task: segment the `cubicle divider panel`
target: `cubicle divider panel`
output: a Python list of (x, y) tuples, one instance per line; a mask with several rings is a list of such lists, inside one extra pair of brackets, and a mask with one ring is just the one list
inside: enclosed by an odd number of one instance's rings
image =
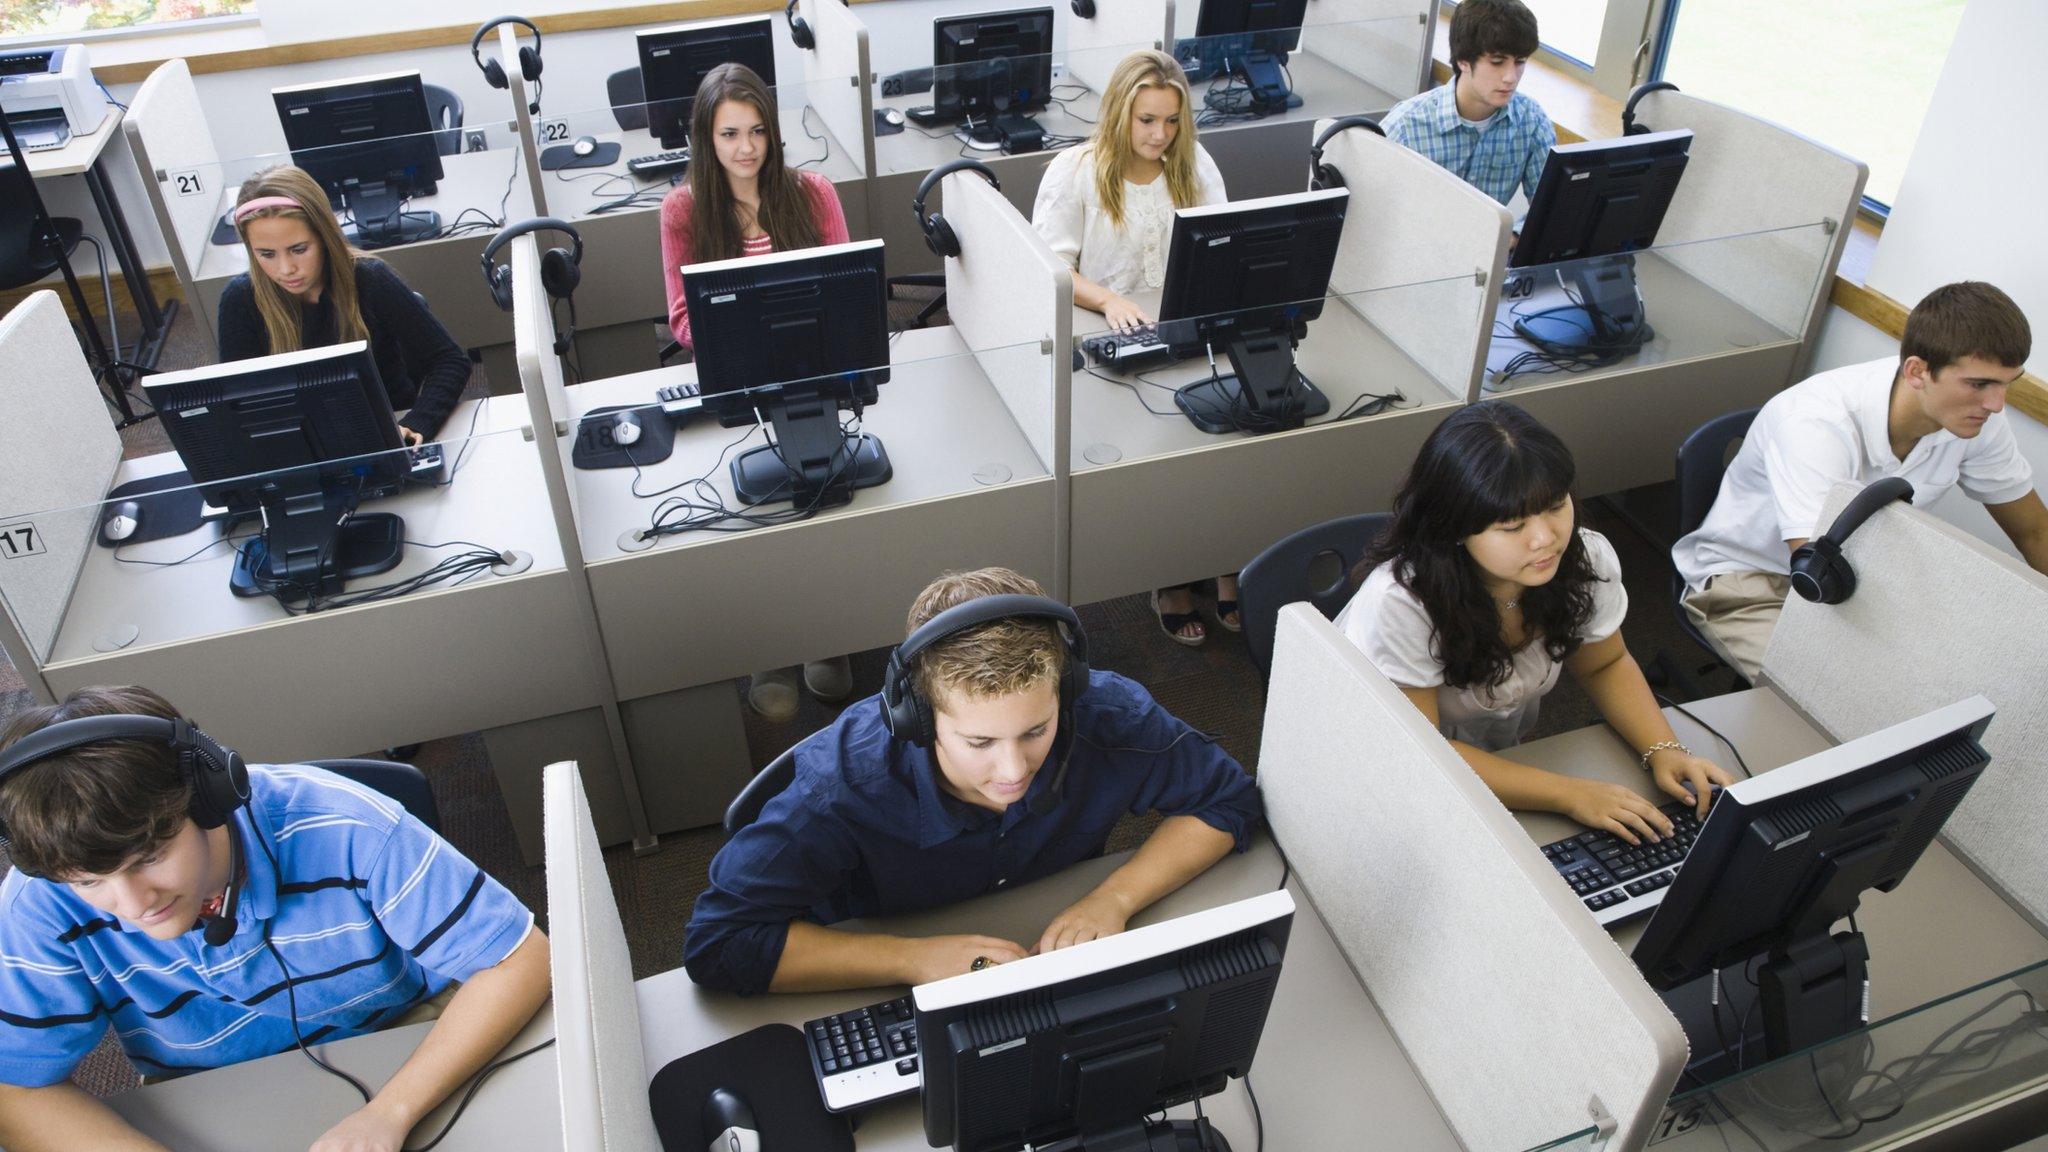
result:
[(561, 524), (565, 555), (581, 563), (581, 546), (574, 530), (578, 490), (567, 479), (574, 427), (570, 418), (563, 359), (555, 350), (559, 329), (554, 304), (544, 289), (540, 278), (541, 239), (555, 240), (552, 234), (535, 233), (513, 239), (505, 254), (511, 268), (515, 357), (532, 432), (542, 451), (543, 476), (548, 480), (551, 502), (558, 504), (569, 518)]
[(5, 627), (12, 633), (5, 650), (25, 679), (44, 696), (36, 670), (47, 662), (99, 526), (99, 502), (108, 490), (121, 458), (121, 440), (56, 293), (37, 290), (0, 318), (0, 413), (0, 508), (0, 584), (4, 584)]
[(832, 0), (799, 0), (799, 11), (811, 28), (816, 47), (802, 53), (805, 85), (823, 133), (837, 140), (842, 150), (849, 152), (862, 178), (874, 170), (873, 83), (868, 30), (849, 5)]
[[(1332, 289), (1439, 384), (1456, 396), (1475, 399), (1500, 293), (1499, 275), (1510, 243), (1513, 219), (1504, 207), (1422, 155), (1361, 128), (1342, 131), (1326, 141), (1323, 160), (1340, 174), (1351, 197), (1331, 279)], [(1418, 286), (1406, 291), (1379, 291), (1402, 284)], [(1329, 127), (1327, 119), (1314, 125), (1319, 135)]]
[(220, 157), (187, 64), (183, 59), (172, 59), (154, 69), (131, 99), (121, 123), (178, 279), (187, 290), (186, 303), (210, 318), (215, 301), (196, 297), (190, 290), (215, 221)]
[[(506, 95), (509, 101), (509, 128), (516, 135), (517, 164), (527, 188), (528, 201), (536, 211), (542, 211), (547, 199), (542, 184), (539, 156), (541, 138), (545, 130), (536, 119), (542, 91), (540, 81), (527, 82), (519, 58), (519, 24), (501, 23), (497, 30), (497, 53), (500, 67), (507, 80)], [(540, 50), (537, 37), (534, 50)]]
[[(2044, 931), (2048, 928), (2048, 801), (2039, 783), (2048, 771), (2048, 704), (2042, 692), (2048, 673), (2048, 578), (1924, 510), (1894, 504), (1860, 527), (1844, 548), (1859, 577), (1854, 595), (1843, 604), (1825, 605), (1789, 598), (1762, 665), (1768, 680), (1838, 740), (1852, 739), (1977, 693), (1990, 699), (1998, 711), (1983, 740), (1993, 762), (1946, 824), (1944, 838), (1997, 890)], [(1820, 523), (1831, 523), (1856, 490), (1840, 484), (1831, 494)]]
[[(1689, 129), (1694, 133), (1687, 168), (1658, 234), (1658, 247), (1672, 249), (1671, 258), (1689, 274), (1761, 315), (1795, 314), (1802, 318), (1796, 332), (1803, 341), (1815, 336), (1830, 295), (1833, 274), (1860, 206), (1869, 166), (1776, 124), (1714, 102), (1672, 90), (1648, 94), (1636, 107), (1637, 124), (1655, 130)], [(1792, 242), (1734, 249), (1712, 246), (1678, 247), (1710, 238), (1775, 233)], [(1815, 253), (1798, 229), (1817, 221), (1828, 222), (1825, 241)]]
[(1068, 78), (1098, 93), (1104, 90), (1117, 63), (1132, 51), (1144, 48), (1164, 48), (1171, 40), (1176, 20), (1177, 0), (1096, 0), (1093, 16), (1081, 17), (1064, 12), (1057, 15), (1065, 30), (1065, 44), (1070, 57), (1066, 72)]
[(1465, 1146), (1476, 1149), (1525, 1148), (1595, 1119), (1614, 1118), (1613, 1147), (1641, 1148), (1683, 1065), (1687, 1050), (1676, 1020), (1455, 750), (1367, 658), (1312, 607), (1298, 603), (1281, 610), (1259, 764), (1267, 819), (1308, 895)]
[(557, 1063), (564, 1148), (586, 1152), (657, 1152), (662, 1147), (651, 1118), (633, 969), (622, 921), (576, 763), (560, 762), (546, 766), (543, 781), (546, 886)]

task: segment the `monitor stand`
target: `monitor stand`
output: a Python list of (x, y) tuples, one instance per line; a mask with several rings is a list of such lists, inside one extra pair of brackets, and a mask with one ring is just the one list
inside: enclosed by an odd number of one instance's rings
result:
[(1035, 1152), (1234, 1152), (1222, 1131), (1198, 1121), (1161, 1121), (1136, 1123), (1127, 1129), (1070, 1138), (1052, 1143), (1033, 1145)]
[(388, 180), (368, 183), (350, 181), (342, 187), (342, 200), (355, 222), (347, 235), (351, 242), (366, 250), (416, 242), (438, 234), (442, 225), (440, 214), (429, 210), (404, 210), (405, 197), (398, 182)]
[(396, 567), (402, 557), (404, 537), (403, 519), (392, 513), (356, 513), (354, 496), (310, 488), (288, 493), (280, 491), (267, 492), (258, 508), (264, 527), (260, 535), (240, 549), (230, 577), (230, 589), (236, 597), (274, 596), (285, 604), (305, 601), (309, 595), (339, 594), (348, 580), (380, 574)]
[(1246, 432), (1254, 434), (1290, 430), (1330, 411), (1330, 402), (1295, 366), (1293, 352), (1297, 336), (1291, 325), (1286, 328), (1234, 332), (1225, 342), (1226, 355), (1235, 371), (1229, 375), (1218, 374), (1210, 345), (1211, 377), (1176, 390), (1176, 405), (1204, 433)]
[(1627, 254), (1578, 261), (1561, 274), (1577, 303), (1543, 309), (1519, 317), (1513, 330), (1540, 351), (1554, 355), (1610, 361), (1644, 346), (1655, 334), (1647, 322), (1635, 274), (1633, 257)]
[(1271, 115), (1302, 106), (1302, 98), (1291, 91), (1283, 68), (1284, 54), (1255, 50), (1233, 58), (1233, 71), (1249, 90), (1251, 109), (1263, 115)]
[(800, 506), (826, 507), (850, 501), (853, 490), (880, 485), (891, 478), (893, 470), (882, 441), (870, 434), (848, 434), (838, 423), (838, 405), (832, 398), (814, 397), (798, 399), (779, 399), (762, 405), (770, 421), (769, 443), (742, 454), (730, 464), (730, 474), (738, 500), (747, 505), (789, 500)]

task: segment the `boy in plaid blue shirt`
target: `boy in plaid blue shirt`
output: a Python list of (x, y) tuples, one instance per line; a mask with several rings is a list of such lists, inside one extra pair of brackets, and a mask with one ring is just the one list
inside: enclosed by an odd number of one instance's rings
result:
[(1516, 90), (1538, 43), (1537, 18), (1521, 0), (1460, 0), (1453, 17), (1449, 36), (1453, 74), (1450, 82), (1403, 101), (1388, 113), (1381, 125), (1388, 138), (1421, 153), (1506, 206), (1519, 187), (1532, 197), (1556, 135), (1550, 118), (1536, 101)]

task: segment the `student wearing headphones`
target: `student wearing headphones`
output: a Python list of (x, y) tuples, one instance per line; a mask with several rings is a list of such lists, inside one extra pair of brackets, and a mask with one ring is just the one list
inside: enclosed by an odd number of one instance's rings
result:
[(1791, 555), (1824, 528), (1820, 514), (1832, 486), (1846, 482), (1862, 486), (1893, 475), (1911, 482), (1914, 502), (1924, 508), (1955, 486), (1983, 506), (2034, 570), (2048, 574), (2048, 515), (2004, 411), (2009, 386), (2022, 374), (2032, 341), (2028, 320), (2008, 295), (1986, 282), (1959, 282), (1934, 289), (1909, 313), (1897, 356), (1826, 371), (1779, 393), (1761, 408), (1725, 474), (1706, 520), (1672, 549), (1673, 562), (1686, 583), (1685, 611), (1739, 671), (1753, 681), (1790, 587)]
[[(1097, 123), (1089, 143), (1059, 152), (1046, 169), (1033, 207), (1032, 223), (1051, 249), (1072, 267), (1074, 303), (1102, 314), (1112, 329), (1127, 330), (1156, 320), (1127, 296), (1163, 287), (1174, 210), (1226, 202), (1224, 179), (1208, 153), (1197, 143), (1194, 106), (1183, 68), (1170, 54), (1143, 49), (1124, 58), (1113, 71), (1101, 99)], [(1194, 604), (1192, 585), (1156, 590), (1153, 607), (1167, 636), (1186, 646), (1200, 646), (1208, 635)], [(1217, 577), (1217, 621), (1229, 631), (1240, 631), (1235, 573)]]
[(1530, 58), (1539, 46), (1537, 17), (1522, 0), (1460, 0), (1452, 17), (1449, 33), (1452, 80), (1398, 103), (1380, 122), (1386, 137), (1420, 153), (1506, 206), (1519, 190), (1532, 197), (1557, 134), (1549, 116), (1535, 100), (1517, 90)]
[(396, 1152), (416, 1123), (502, 1049), (547, 998), (550, 988), (548, 942), (519, 900), (386, 796), (316, 768), (286, 765), (247, 765), (193, 729), (163, 698), (141, 687), (80, 688), (61, 702), (21, 712), (0, 735), (0, 817), (14, 868), (0, 884), (0, 1143), (12, 1152), (46, 1149), (161, 1150), (67, 1077), (111, 1026), (133, 1065), (148, 1078), (167, 1078), (386, 1027), (438, 1018), (418, 1049), (383, 1087), (316, 1141), (312, 1152)]
[[(848, 707), (835, 723), (795, 747), (795, 779), (719, 851), (686, 933), (684, 964), (698, 983), (748, 994), (921, 983), (1124, 931), (1129, 918), (1247, 843), (1263, 811), (1253, 779), (1203, 734), (1169, 715), (1134, 681), (1087, 667), (1086, 638), (1070, 608), (1045, 598), (1037, 583), (1005, 568), (941, 576), (920, 593), (909, 614), (909, 637), (892, 655), (883, 693)], [(836, 921), (934, 907), (1039, 878), (1098, 854), (1120, 816), (1151, 810), (1167, 818), (1129, 860), (1027, 942), (972, 935), (911, 938), (836, 930)]]
[(1728, 773), (1680, 745), (1619, 633), (1628, 606), (1616, 553), (1602, 534), (1575, 526), (1573, 458), (1556, 435), (1510, 402), (1492, 399), (1457, 411), (1428, 436), (1395, 499), (1392, 525), (1357, 567), (1364, 580), (1335, 623), (1446, 737), (1503, 804), (1512, 809), (1555, 811), (1632, 843), (1661, 840), (1673, 827), (1655, 803), (1617, 785), (1565, 776), (1510, 761), (1494, 754), (1519, 742), (1537, 721), (1540, 702), (1568, 669), (1667, 795), (1694, 803), (1704, 818), (1714, 785), (1731, 783)]
[(394, 409), (409, 410), (399, 422), (402, 438), (413, 446), (433, 438), (459, 400), (473, 368), (468, 357), (426, 306), (384, 262), (356, 251), (346, 241), (324, 191), (312, 177), (297, 167), (282, 164), (255, 174), (242, 184), (232, 218), (246, 248), (251, 271), (234, 276), (221, 291), (218, 320), (220, 357), (230, 361), (366, 339)]
[[(663, 198), (660, 220), (662, 255), (671, 330), (679, 344), (693, 349), (693, 336), (681, 278), (684, 265), (845, 243), (849, 237), (842, 207), (832, 182), (820, 174), (787, 167), (779, 132), (779, 117), (773, 93), (753, 70), (730, 62), (711, 69), (700, 83), (691, 110), (692, 161), (687, 180)], [(793, 719), (798, 709), (797, 675), (789, 668), (754, 673), (746, 696), (751, 708), (772, 721)], [(853, 683), (849, 660), (844, 656), (805, 663), (802, 670), (803, 682), (820, 701), (838, 701), (851, 692)]]

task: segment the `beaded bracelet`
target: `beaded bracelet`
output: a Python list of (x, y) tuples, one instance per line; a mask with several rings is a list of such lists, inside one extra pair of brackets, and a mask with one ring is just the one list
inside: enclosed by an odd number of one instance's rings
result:
[(1690, 748), (1675, 740), (1657, 742), (1642, 753), (1640, 757), (1641, 767), (1645, 770), (1649, 769), (1651, 759), (1657, 752), (1667, 750), (1676, 750), (1690, 755)]

